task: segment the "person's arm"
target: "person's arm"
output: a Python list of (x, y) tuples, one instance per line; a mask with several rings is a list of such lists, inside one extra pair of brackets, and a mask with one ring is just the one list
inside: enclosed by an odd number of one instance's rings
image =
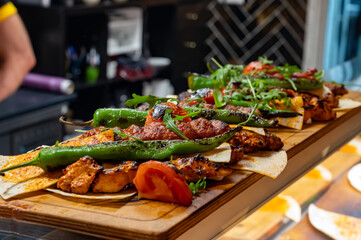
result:
[(0, 22), (0, 101), (2, 101), (14, 92), (15, 92), (22, 82), (25, 75), (36, 65), (36, 61), (30, 41), (25, 28), (21, 20), (19, 15), (15, 13), (4, 20)]

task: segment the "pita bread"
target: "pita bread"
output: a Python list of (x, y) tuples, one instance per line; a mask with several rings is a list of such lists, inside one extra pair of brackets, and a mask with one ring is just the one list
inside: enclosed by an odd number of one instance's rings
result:
[(360, 239), (361, 233), (361, 219), (356, 218), (349, 216), (327, 211), (317, 207), (313, 204), (311, 204), (308, 209), (308, 213), (309, 219), (311, 223), (314, 227), (328, 236), (334, 239), (343, 240), (355, 240)]
[(244, 170), (254, 172), (274, 178), (274, 179), (278, 177), (285, 168), (287, 163), (287, 155), (286, 151), (261, 151), (256, 153), (252, 153), (245, 155), (245, 157), (235, 165), (231, 166), (233, 169), (240, 170)]
[[(62, 175), (61, 170), (51, 172), (47, 172), (40, 168), (35, 166), (28, 166), (21, 168), (15, 169), (5, 173), (5, 177), (0, 177), (0, 196), (4, 199), (8, 199), (15, 196), (44, 189), (56, 183)], [(113, 130), (110, 129), (99, 134), (87, 137), (88, 138), (71, 140), (59, 144), (63, 146), (75, 146), (86, 145), (104, 142), (109, 142), (114, 140)], [(38, 155), (39, 149), (28, 153), (15, 156), (0, 156), (0, 168), (2, 168), (31, 160)]]

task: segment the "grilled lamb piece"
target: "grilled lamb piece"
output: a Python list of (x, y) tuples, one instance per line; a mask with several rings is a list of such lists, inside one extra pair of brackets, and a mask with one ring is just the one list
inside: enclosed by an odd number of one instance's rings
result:
[(179, 170), (183, 173), (185, 178), (187, 182), (196, 182), (200, 179), (207, 178), (207, 179), (220, 180), (232, 173), (232, 170), (223, 164), (212, 162), (205, 158), (201, 154), (197, 154), (196, 156), (188, 158), (179, 158), (172, 161), (172, 164)]
[(87, 131), (80, 136), (79, 139), (83, 139), (88, 137), (91, 136), (99, 134), (105, 129), (107, 129), (103, 126), (102, 126), (95, 128)]
[[(228, 124), (222, 122), (217, 120), (213, 120), (209, 121), (203, 118), (199, 118), (193, 121), (189, 122), (176, 121), (176, 126), (190, 139), (209, 138), (221, 134), (230, 130), (231, 129)], [(163, 123), (159, 122), (153, 122), (143, 127), (132, 125), (125, 129), (117, 128), (121, 131), (130, 136), (133, 136), (141, 139), (142, 140), (163, 140), (184, 139), (167, 128)], [(115, 140), (128, 139), (126, 138), (116, 137)]]
[(76, 162), (66, 167), (66, 169), (62, 171), (64, 175), (60, 178), (56, 186), (64, 191), (69, 192), (80, 194), (84, 194), (88, 192), (89, 188), (93, 181), (97, 173), (101, 171), (102, 167), (95, 162), (91, 157), (85, 156)]

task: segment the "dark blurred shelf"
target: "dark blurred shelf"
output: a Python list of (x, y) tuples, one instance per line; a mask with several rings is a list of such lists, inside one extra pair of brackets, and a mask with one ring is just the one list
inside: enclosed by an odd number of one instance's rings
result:
[(108, 1), (97, 4), (76, 4), (72, 6), (53, 5), (47, 8), (40, 6), (29, 5), (20, 3), (16, 4), (22, 7), (35, 8), (41, 8), (45, 9), (65, 12), (67, 14), (86, 14), (97, 13), (105, 11), (112, 10), (119, 8), (128, 7), (144, 7), (142, 8), (150, 7), (166, 5), (172, 5), (182, 3), (192, 3), (201, 2), (205, 0), (127, 0), (129, 1), (117, 2), (112, 2)]

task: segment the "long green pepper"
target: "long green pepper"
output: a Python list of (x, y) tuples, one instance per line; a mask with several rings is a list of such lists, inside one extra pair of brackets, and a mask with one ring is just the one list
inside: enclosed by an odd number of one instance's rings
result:
[[(196, 90), (204, 88), (215, 88), (215, 81), (211, 77), (203, 75), (202, 76), (194, 74), (188, 75), (188, 87), (192, 90)], [(266, 87), (273, 87), (271, 86), (279, 87), (287, 89), (293, 89), (291, 84), (287, 79), (269, 78), (263, 79), (256, 76), (249, 76), (253, 82), (259, 85), (262, 84)], [(303, 78), (294, 78), (296, 79), (291, 79), (298, 90), (302, 90), (301, 91), (318, 89), (322, 88), (323, 84), (322, 81), (312, 80), (307, 79)], [(244, 80), (238, 80), (239, 83), (244, 83), (246, 87), (248, 83)]]
[(209, 151), (217, 147), (221, 144), (231, 139), (236, 132), (240, 131), (243, 127), (237, 127), (224, 133), (211, 138), (190, 140), (165, 140), (147, 141), (141, 142), (128, 140), (81, 146), (61, 146), (49, 148), (44, 148), (40, 150), (38, 155), (33, 160), (16, 165), (0, 170), (0, 174), (4, 174), (4, 172), (14, 169), (27, 166), (37, 166), (47, 171), (49, 171), (67, 166), (77, 161), (82, 157), (86, 156), (90, 156), (97, 161), (110, 161), (133, 160), (162, 160), (174, 155), (188, 154)]
[[(111, 128), (115, 127), (126, 128), (133, 124), (140, 126), (144, 126), (146, 118), (149, 112), (145, 111), (123, 108), (102, 108), (95, 111), (93, 118), (93, 127), (103, 126)], [(239, 111), (235, 111), (224, 109), (209, 109), (193, 107), (183, 107), (188, 113), (199, 112), (194, 118), (204, 118), (208, 120), (212, 120), (213, 119), (222, 121), (226, 123), (233, 124), (237, 124), (246, 121), (250, 115)], [(256, 115), (245, 125), (256, 127), (275, 127), (278, 122), (274, 120), (268, 120), (261, 117), (261, 116)]]

